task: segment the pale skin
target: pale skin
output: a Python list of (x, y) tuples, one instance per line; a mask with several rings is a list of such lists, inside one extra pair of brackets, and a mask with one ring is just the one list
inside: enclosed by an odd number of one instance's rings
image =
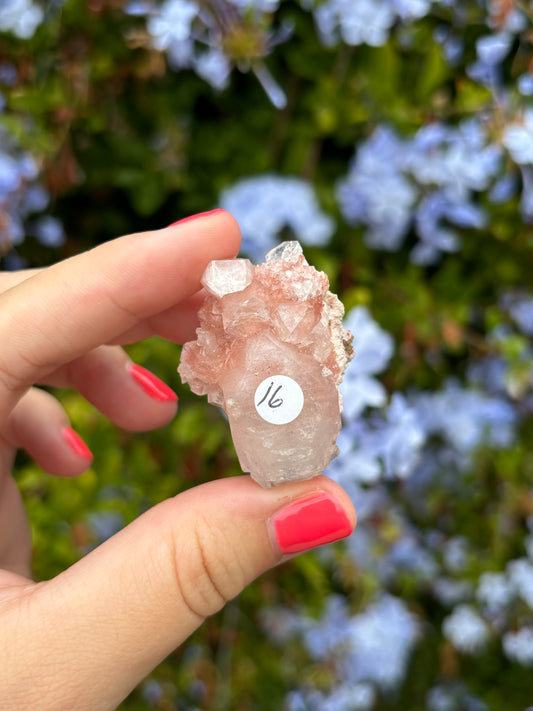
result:
[(40, 711), (106, 711), (115, 709), (130, 691), (159, 663), (202, 623), (262, 572), (284, 560), (270, 532), (268, 521), (281, 508), (321, 490), (337, 501), (355, 527), (355, 512), (346, 493), (325, 476), (264, 491), (247, 476), (210, 482), (161, 503), (56, 578), (36, 583), (31, 580), (31, 542), (24, 506), (10, 471), (17, 447), (25, 448), (42, 468), (56, 476), (73, 477), (88, 467), (88, 461), (70, 448), (60, 433), (69, 421), (59, 402), (34, 384), (74, 387), (118, 427), (138, 431), (162, 427), (176, 415), (176, 403), (154, 401), (131, 379), (127, 367), (129, 358), (120, 346), (156, 334), (178, 343), (193, 338), (201, 299), (200, 278), (209, 260), (234, 258), (241, 241), (237, 224), (227, 213), (218, 212), (161, 230), (119, 238), (45, 270), (0, 274), (0, 592), (0, 707), (5, 711), (36, 709)]

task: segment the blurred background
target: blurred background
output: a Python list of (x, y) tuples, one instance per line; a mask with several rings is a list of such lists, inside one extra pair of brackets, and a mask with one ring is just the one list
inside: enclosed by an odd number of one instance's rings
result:
[[(533, 706), (533, 283), (533, 1), (519, 0), (2, 0), (0, 7), (0, 245), (3, 270), (46, 265), (121, 234), (163, 227), (189, 214), (222, 205), (237, 217), (243, 232), (243, 254), (257, 260), (282, 239), (299, 239), (310, 263), (325, 271), (346, 306), (346, 325), (354, 332), (356, 354), (343, 383), (345, 409), (339, 456), (326, 472), (346, 487), (358, 508), (359, 526), (349, 541), (304, 555), (259, 579), (166, 661), (120, 706), (126, 711), (522, 711)], [(131, 347), (131, 355), (179, 391), (181, 411), (170, 426), (145, 436), (117, 430), (73, 392), (59, 392), (74, 425), (95, 453), (94, 468), (73, 481), (47, 477), (23, 455), (18, 457), (17, 479), (27, 502), (34, 538), (36, 579), (52, 577), (155, 503), (192, 485), (240, 472), (224, 416), (178, 382), (179, 346), (154, 339)]]

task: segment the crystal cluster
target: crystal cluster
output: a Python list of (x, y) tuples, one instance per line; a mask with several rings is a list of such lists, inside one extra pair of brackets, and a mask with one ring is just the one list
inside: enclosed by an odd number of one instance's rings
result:
[(341, 326), (344, 309), (338, 298), (328, 290), (328, 277), (307, 263), (298, 241), (284, 243), (269, 252), (264, 263), (255, 266), (247, 259), (219, 260), (208, 264), (202, 279), (207, 295), (199, 314), (200, 322), (196, 340), (185, 344), (178, 372), (196, 394), (207, 394), (209, 402), (220, 406), (227, 414), (234, 443), (242, 468), (264, 487), (310, 478), (320, 473), (337, 454), (336, 440), (341, 426), (341, 400), (338, 387), (347, 364), (353, 355), (352, 335)]

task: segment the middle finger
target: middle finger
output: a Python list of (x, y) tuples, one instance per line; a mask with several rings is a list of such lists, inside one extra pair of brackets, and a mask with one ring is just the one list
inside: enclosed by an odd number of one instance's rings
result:
[(59, 368), (44, 380), (46, 384), (61, 387), (73, 387), (102, 413), (121, 428), (133, 431), (143, 431), (157, 428), (165, 424), (175, 416), (177, 405), (177, 396), (171, 389), (151, 372), (132, 362), (120, 346), (100, 346)]

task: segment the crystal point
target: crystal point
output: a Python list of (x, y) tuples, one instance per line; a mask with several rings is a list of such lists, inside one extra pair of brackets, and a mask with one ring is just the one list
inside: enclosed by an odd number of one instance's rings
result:
[(178, 371), (196, 394), (207, 394), (209, 401), (222, 407), (227, 414), (235, 447), (242, 468), (264, 487), (310, 478), (321, 473), (337, 454), (336, 440), (340, 429), (341, 401), (338, 388), (347, 364), (353, 355), (351, 334), (342, 327), (343, 307), (337, 296), (328, 291), (329, 283), (326, 275), (308, 264), (298, 242), (284, 242), (268, 254), (265, 263), (254, 266), (247, 260), (236, 259), (210, 262), (201, 281), (208, 293), (199, 314), (200, 322), (196, 340), (185, 344)]
[(295, 241), (285, 241), (268, 252), (265, 258), (266, 262), (282, 259), (289, 262), (294, 262), (298, 261), (299, 257), (303, 255), (303, 251), (299, 242)]

